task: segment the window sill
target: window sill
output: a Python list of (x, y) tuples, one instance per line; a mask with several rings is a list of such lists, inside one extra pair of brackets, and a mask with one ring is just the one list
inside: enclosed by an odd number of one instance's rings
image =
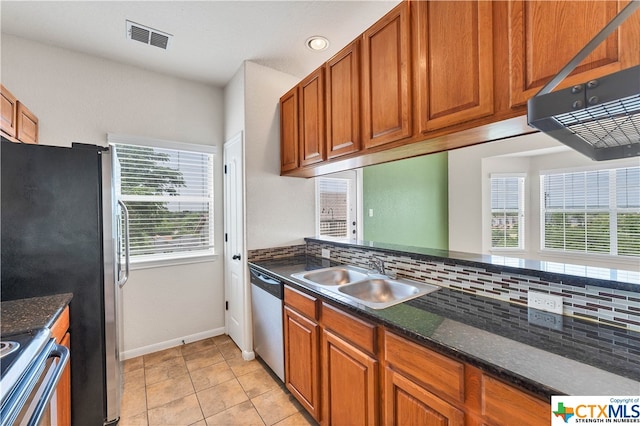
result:
[(168, 267), (180, 265), (192, 264), (210, 262), (216, 261), (219, 256), (216, 254), (207, 254), (207, 255), (178, 258), (164, 259), (131, 261), (130, 270), (138, 270), (155, 268)]
[(526, 250), (519, 248), (508, 249), (508, 248), (503, 249), (501, 248), (493, 248), (489, 250), (489, 253), (499, 255), (524, 255), (526, 252)]
[(538, 251), (538, 255), (541, 260), (575, 264), (596, 267), (630, 270), (634, 271), (638, 269), (638, 259), (633, 257), (621, 256), (616, 256), (600, 254), (593, 254), (577, 253), (542, 249)]

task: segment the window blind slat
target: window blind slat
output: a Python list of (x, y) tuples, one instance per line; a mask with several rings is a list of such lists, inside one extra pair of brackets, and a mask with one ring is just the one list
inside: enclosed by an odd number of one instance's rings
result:
[(544, 249), (600, 254), (640, 256), (640, 246), (637, 242), (640, 238), (640, 167), (541, 175), (541, 189), (544, 199), (541, 208), (541, 215), (544, 219), (543, 234), (541, 244)]
[(490, 181), (491, 193), (491, 244), (492, 248), (508, 249), (519, 249), (523, 247), (524, 215), (524, 200), (523, 196), (524, 186), (524, 177), (518, 176), (505, 176), (503, 177), (491, 177)]
[(319, 218), (319, 231), (321, 236), (327, 236), (339, 238), (349, 238), (349, 231), (348, 220), (349, 180), (337, 178), (319, 178), (318, 185), (318, 190), (319, 210), (318, 214)]
[(169, 149), (116, 144), (113, 149), (118, 163), (115, 168), (117, 175), (115, 180), (119, 197), (127, 206), (130, 216), (130, 245), (132, 260), (138, 257), (169, 258), (174, 254), (182, 256), (189, 252), (200, 254), (204, 252), (213, 253), (213, 154)]

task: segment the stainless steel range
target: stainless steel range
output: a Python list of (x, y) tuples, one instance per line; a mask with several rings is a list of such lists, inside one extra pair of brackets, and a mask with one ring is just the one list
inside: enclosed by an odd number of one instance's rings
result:
[(54, 424), (54, 420), (50, 418), (51, 409), (50, 402), (55, 392), (56, 386), (69, 359), (69, 351), (63, 346), (57, 345), (49, 329), (45, 328), (12, 336), (3, 336), (0, 346), (0, 425), (5, 426), (17, 424), (39, 425)]

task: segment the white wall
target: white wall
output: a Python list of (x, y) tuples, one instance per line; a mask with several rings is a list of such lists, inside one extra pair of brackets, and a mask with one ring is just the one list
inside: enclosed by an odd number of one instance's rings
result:
[(563, 169), (604, 167), (608, 168), (639, 165), (638, 159), (595, 162), (545, 135), (538, 133), (521, 137), (482, 144), (456, 150), (449, 151), (449, 250), (473, 253), (490, 253), (490, 195), (489, 178), (491, 173), (527, 172), (525, 195), (525, 209), (526, 213), (525, 236), (526, 251), (507, 255), (529, 259), (561, 262), (613, 268), (637, 270), (637, 261), (627, 261), (610, 257), (597, 258), (578, 254), (564, 254), (560, 257), (540, 250), (540, 207), (539, 176), (541, 171)]
[[(67, 146), (74, 142), (106, 145), (106, 136), (109, 132), (219, 146), (215, 174), (216, 212), (216, 247), (222, 248), (222, 179), (221, 175), (223, 116), (222, 89), (154, 73), (130, 66), (33, 42), (4, 34), (1, 41), (1, 79), (3, 84), (38, 116), (41, 144)], [(130, 279), (123, 290), (124, 340), (123, 350), (125, 357), (153, 351), (179, 343), (182, 339), (191, 340), (224, 332), (224, 323), (222, 258), (212, 262), (132, 271)]]
[(284, 246), (304, 243), (303, 237), (313, 236), (315, 232), (315, 187), (313, 179), (306, 179), (280, 176), (280, 146), (279, 97), (299, 82), (299, 78), (250, 62), (245, 62), (245, 126), (246, 168), (247, 250)]
[(245, 66), (244, 63), (237, 71), (224, 89), (224, 141), (228, 141), (238, 133), (245, 130), (245, 102), (244, 98), (245, 88)]

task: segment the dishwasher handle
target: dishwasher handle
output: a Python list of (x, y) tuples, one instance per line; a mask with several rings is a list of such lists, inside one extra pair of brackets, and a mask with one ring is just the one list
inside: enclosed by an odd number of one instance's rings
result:
[(259, 280), (267, 284), (274, 285), (281, 285), (281, 282), (279, 281), (262, 274), (254, 271), (254, 276)]
[(277, 279), (267, 275), (253, 268), (249, 268), (251, 278), (250, 279), (251, 283), (257, 287), (261, 288), (267, 292), (278, 298), (282, 300), (283, 298), (283, 289), (284, 285), (283, 281)]

